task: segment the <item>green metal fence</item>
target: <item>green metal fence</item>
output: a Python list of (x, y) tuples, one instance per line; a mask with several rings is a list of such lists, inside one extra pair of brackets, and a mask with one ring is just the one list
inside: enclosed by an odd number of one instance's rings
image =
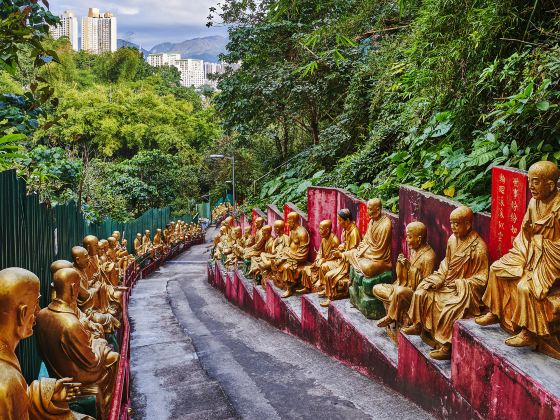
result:
[[(128, 242), (129, 252), (133, 252), (133, 243), (136, 233), (142, 233), (148, 228), (153, 236), (157, 228), (164, 228), (169, 221), (183, 220), (187, 222), (198, 222), (198, 216), (173, 217), (169, 207), (161, 209), (151, 209), (132, 222), (123, 223), (108, 219), (96, 224), (91, 224), (86, 221), (76, 203), (71, 203), (50, 208), (40, 202), (37, 194), (27, 195), (25, 183), (16, 176), (15, 171), (0, 172), (0, 270), (9, 267), (22, 267), (35, 273), (41, 279), (41, 303), (43, 307), (49, 303), (51, 277), (49, 267), (54, 260), (61, 259), (71, 260), (71, 247), (81, 244), (85, 235), (92, 234), (100, 238), (107, 238), (116, 230), (123, 232)], [(18, 348), (18, 355), (24, 375), (29, 382), (36, 378), (40, 368), (41, 360), (36, 347), (34, 336), (21, 342)]]

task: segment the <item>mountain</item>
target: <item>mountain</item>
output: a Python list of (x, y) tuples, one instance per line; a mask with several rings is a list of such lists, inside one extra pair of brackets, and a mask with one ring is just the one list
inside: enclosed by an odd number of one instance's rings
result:
[(183, 58), (193, 58), (211, 62), (218, 62), (219, 60), (218, 56), (226, 51), (227, 38), (219, 36), (210, 36), (208, 37), (196, 38), (176, 43), (172, 43), (168, 42), (156, 45), (148, 53), (180, 53)]
[(121, 39), (117, 39), (117, 48), (129, 47), (134, 48), (140, 50), (143, 54), (145, 58), (148, 56), (149, 52), (148, 50), (139, 47), (138, 45), (128, 41)]

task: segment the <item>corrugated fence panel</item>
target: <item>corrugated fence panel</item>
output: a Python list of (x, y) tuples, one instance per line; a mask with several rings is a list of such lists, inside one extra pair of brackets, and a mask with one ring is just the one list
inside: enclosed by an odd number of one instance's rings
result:
[[(9, 267), (20, 267), (30, 270), (41, 279), (41, 306), (46, 306), (50, 299), (50, 265), (54, 260), (61, 259), (71, 260), (71, 250), (73, 246), (81, 245), (85, 235), (92, 234), (100, 238), (107, 238), (116, 230), (120, 231), (127, 240), (129, 252), (133, 253), (133, 243), (137, 232), (143, 234), (147, 228), (152, 232), (152, 239), (157, 228), (164, 228), (169, 221), (180, 219), (187, 222), (192, 220), (191, 215), (172, 219), (170, 208), (151, 209), (135, 220), (128, 223), (122, 223), (109, 219), (97, 224), (89, 224), (83, 217), (76, 202), (50, 208), (40, 203), (37, 194), (27, 195), (25, 183), (17, 178), (14, 170), (0, 172), (0, 270)], [(19, 343), (17, 353), (26, 380), (30, 382), (38, 376), (41, 362), (33, 336)]]

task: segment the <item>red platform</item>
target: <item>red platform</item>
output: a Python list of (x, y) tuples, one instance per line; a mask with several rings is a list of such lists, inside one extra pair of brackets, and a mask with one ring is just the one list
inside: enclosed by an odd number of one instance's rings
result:
[(535, 352), (528, 348), (515, 348), (505, 345), (504, 340), (509, 336), (497, 325), (482, 327), (476, 325), (473, 320), (466, 320), (455, 323), (452, 371), (452, 386), (467, 399), (483, 418), (556, 419), (560, 418), (560, 361)]

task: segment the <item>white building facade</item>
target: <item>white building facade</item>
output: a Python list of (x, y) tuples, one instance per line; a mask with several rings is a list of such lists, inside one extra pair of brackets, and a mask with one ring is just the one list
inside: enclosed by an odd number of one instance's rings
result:
[(197, 88), (205, 84), (206, 81), (204, 75), (204, 64), (203, 60), (193, 59), (181, 59), (175, 61), (175, 65), (179, 70), (181, 74), (181, 84), (186, 87), (190, 87), (193, 86)]
[(75, 51), (78, 51), (79, 47), (78, 42), (78, 19), (76, 15), (71, 11), (67, 10), (60, 16), (60, 24), (55, 26), (49, 26), (49, 32), (54, 39), (58, 39), (62, 37), (67, 37)]
[(88, 16), (82, 18), (82, 42), (81, 49), (95, 54), (99, 54), (107, 52), (115, 52), (117, 49), (117, 18), (110, 13), (100, 13), (98, 8), (90, 8), (88, 12)]

